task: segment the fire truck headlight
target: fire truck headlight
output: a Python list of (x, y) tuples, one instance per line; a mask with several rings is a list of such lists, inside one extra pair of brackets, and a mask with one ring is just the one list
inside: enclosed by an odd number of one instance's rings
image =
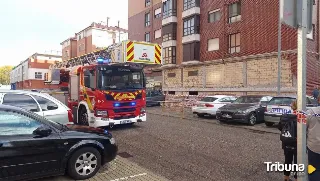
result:
[(96, 110), (96, 116), (108, 116), (108, 112), (105, 110)]

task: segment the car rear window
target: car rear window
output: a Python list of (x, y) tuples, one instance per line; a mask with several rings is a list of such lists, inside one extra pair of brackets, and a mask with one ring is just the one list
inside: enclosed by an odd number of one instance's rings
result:
[(200, 100), (202, 102), (213, 102), (219, 98), (211, 97), (205, 97)]
[(269, 105), (291, 105), (292, 102), (295, 101), (295, 98), (285, 97), (275, 97), (273, 98), (272, 98), (268, 104)]

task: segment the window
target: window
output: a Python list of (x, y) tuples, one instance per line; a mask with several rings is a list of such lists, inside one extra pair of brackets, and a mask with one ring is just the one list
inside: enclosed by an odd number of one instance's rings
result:
[(176, 16), (176, 0), (168, 0), (164, 2), (163, 5), (163, 19), (167, 18), (171, 16)]
[(176, 47), (168, 47), (163, 49), (164, 53), (163, 58), (165, 64), (176, 64)]
[(162, 41), (165, 42), (171, 40), (176, 40), (177, 24), (175, 23), (170, 23), (170, 24), (163, 26), (161, 32), (162, 30)]
[(188, 71), (188, 76), (198, 76), (198, 70), (194, 70), (196, 71)]
[(154, 32), (154, 39), (162, 38), (161, 37), (161, 29), (157, 30)]
[(167, 76), (170, 77), (175, 77), (177, 75), (174, 73), (168, 73)]
[(222, 98), (218, 101), (221, 102), (231, 102), (230, 98), (228, 97), (224, 97), (226, 98)]
[(241, 20), (241, 6), (240, 2), (235, 2), (237, 3), (230, 4), (229, 7), (229, 23), (231, 23), (236, 22)]
[(306, 35), (308, 39), (309, 39), (313, 40), (314, 38), (314, 34), (315, 24), (312, 24), (312, 31)]
[(199, 16), (195, 16), (184, 20), (183, 29), (183, 36), (187, 36), (193, 34), (198, 34), (199, 32), (199, 24), (198, 26), (199, 20)]
[(196, 6), (196, 0), (184, 0), (183, 9), (183, 10), (187, 10)]
[(145, 0), (145, 7), (150, 6), (151, 2), (151, 0)]
[(214, 38), (216, 39), (209, 39), (208, 42), (208, 51), (212, 51), (219, 50), (219, 38)]
[(202, 102), (213, 102), (217, 100), (219, 98), (211, 97), (205, 97), (200, 100)]
[(161, 7), (157, 9), (154, 11), (154, 18), (160, 18), (161, 16)]
[(9, 105), (19, 107), (26, 110), (33, 112), (39, 112), (39, 108), (37, 104), (33, 98), (27, 95), (19, 94), (5, 94), (4, 98), (3, 99), (3, 104), (5, 105)]
[(37, 121), (30, 118), (21, 114), (14, 112), (0, 111), (0, 136), (20, 135), (28, 135), (33, 134), (33, 130), (34, 131), (41, 126), (41, 123), (37, 122)]
[(59, 108), (58, 105), (51, 101), (43, 97), (39, 96), (37, 96), (33, 95), (33, 96), (39, 104), (43, 112), (44, 111), (55, 110)]
[(235, 53), (241, 52), (240, 51), (240, 33), (235, 33), (237, 34), (233, 34), (229, 35), (229, 52), (230, 54)]
[(150, 26), (150, 13), (146, 13), (145, 16), (145, 26)]
[(35, 79), (42, 79), (42, 72), (35, 72)]
[(149, 33), (145, 33), (145, 40), (146, 42), (150, 42), (150, 33), (148, 32)]
[(211, 10), (208, 14), (208, 22), (211, 23), (215, 22), (220, 20), (221, 14), (220, 9), (212, 11)]
[(183, 47), (183, 60), (184, 62), (198, 60), (200, 59), (200, 42), (191, 42), (193, 43), (184, 44)]

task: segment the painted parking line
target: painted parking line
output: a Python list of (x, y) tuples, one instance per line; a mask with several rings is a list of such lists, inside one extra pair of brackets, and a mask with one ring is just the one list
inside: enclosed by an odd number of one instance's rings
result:
[[(115, 160), (104, 166), (103, 166), (95, 176), (91, 178), (86, 180), (87, 181), (125, 181), (123, 180), (130, 181), (138, 180), (141, 181), (169, 181), (169, 180), (150, 171), (128, 160), (128, 159), (117, 156)], [(36, 181), (74, 181), (74, 180), (66, 176), (62, 176), (58, 177), (54, 177), (43, 179), (33, 180)]]

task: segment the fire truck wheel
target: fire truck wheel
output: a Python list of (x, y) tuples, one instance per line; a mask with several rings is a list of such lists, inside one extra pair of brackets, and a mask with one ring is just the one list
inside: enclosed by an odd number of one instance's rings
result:
[(88, 119), (88, 117), (87, 110), (83, 108), (80, 110), (79, 123), (81, 125), (89, 126)]

